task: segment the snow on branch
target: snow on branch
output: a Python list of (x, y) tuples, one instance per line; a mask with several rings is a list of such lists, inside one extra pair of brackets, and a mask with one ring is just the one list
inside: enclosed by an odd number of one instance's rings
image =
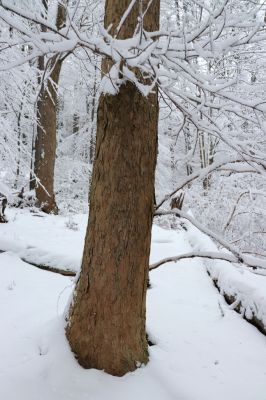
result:
[[(200, 169), (194, 173), (189, 175), (179, 183), (177, 187), (170, 193), (165, 196), (156, 206), (156, 211), (167, 201), (179, 191), (192, 182), (197, 179), (203, 179), (210, 174), (215, 171), (224, 171), (248, 173), (261, 173), (261, 174), (266, 172), (266, 162), (255, 160), (251, 156), (249, 159), (243, 160), (243, 158), (237, 158), (233, 155), (224, 160), (220, 160), (215, 162), (209, 166), (205, 168)], [(249, 162), (250, 169), (247, 169), (246, 162)], [(255, 167), (256, 164), (258, 168)]]
[[(3, 39), (4, 46), (0, 46), (0, 51), (3, 61), (0, 70), (7, 70), (30, 61), (43, 54), (62, 54), (73, 51), (78, 48), (83, 48), (87, 51), (98, 54), (113, 61), (110, 66), (115, 65), (118, 73), (105, 76), (101, 88), (103, 92), (115, 94), (121, 85), (128, 81), (134, 82), (145, 97), (157, 86), (176, 106), (194, 124), (204, 131), (216, 135), (240, 153), (241, 149), (238, 143), (231, 143), (225, 138), (224, 129), (219, 120), (208, 113), (210, 107), (221, 115), (235, 114), (239, 118), (251, 121), (262, 128), (260, 115), (253, 116), (244, 109), (259, 113), (266, 113), (266, 102), (236, 95), (232, 90), (240, 80), (231, 74), (223, 75), (208, 67), (211, 59), (214, 64), (227, 57), (231, 57), (235, 50), (244, 47), (251, 49), (253, 45), (266, 40), (265, 26), (260, 7), (255, 4), (245, 12), (239, 13), (233, 2), (226, 0), (212, 8), (208, 6), (203, 7), (202, 20), (194, 26), (188, 23), (175, 30), (170, 27), (156, 32), (148, 32), (137, 29), (132, 38), (121, 40), (117, 35), (136, 1), (131, 1), (120, 22), (113, 36), (97, 21), (91, 22), (94, 28), (83, 32), (77, 21), (72, 19), (65, 28), (58, 30), (54, 23), (33, 12), (14, 6), (11, 2), (2, 0), (0, 4), (0, 19), (17, 31), (17, 46), (7, 34)], [(28, 45), (28, 54), (21, 54), (21, 46), (23, 42)], [(196, 91), (199, 93), (196, 97), (191, 94)], [(139, 18), (136, 22), (136, 29), (139, 24)], [(39, 25), (45, 28), (40, 31)], [(12, 41), (12, 53), (10, 47)]]
[[(86, 54), (85, 62), (90, 63), (92, 54), (98, 54), (109, 61), (110, 68), (104, 77), (100, 86), (102, 93), (115, 95), (126, 81), (133, 82), (144, 96), (148, 96), (157, 86), (162, 94), (190, 125), (191, 129), (205, 134), (224, 144), (234, 152), (233, 156), (223, 161), (216, 161), (211, 165), (190, 175), (177, 185), (176, 189), (168, 195), (158, 204), (157, 209), (176, 192), (196, 179), (201, 179), (216, 171), (266, 173), (266, 153), (262, 146), (256, 146), (243, 139), (245, 132), (243, 125), (248, 124), (249, 131), (266, 133), (266, 103), (264, 92), (255, 91), (250, 82), (246, 82), (245, 73), (238, 70), (239, 58), (242, 53), (241, 66), (247, 62), (247, 53), (254, 53), (266, 43), (266, 32), (262, 5), (255, 2), (247, 2), (249, 7), (240, 7), (237, 1), (232, 0), (205, 2), (195, 0), (195, 4), (201, 8), (202, 17), (195, 22), (189, 20), (190, 10), (184, 11), (183, 19), (174, 25), (164, 24), (160, 31), (152, 32), (138, 29), (141, 19), (145, 17), (145, 11), (136, 21), (135, 35), (123, 41), (118, 34), (127, 20), (135, 1), (131, 1), (113, 34), (111, 29), (102, 26), (101, 16), (89, 19), (86, 29), (82, 28), (81, 19), (71, 17), (71, 8), (67, 10), (68, 20), (65, 27), (58, 29), (50, 15), (45, 20), (40, 10), (30, 11), (21, 5), (15, 6), (12, 1), (0, 0), (0, 19), (4, 28), (1, 33), (0, 53), (1, 59), (0, 71), (8, 71), (31, 61), (42, 55), (52, 57), (59, 54), (61, 58), (67, 54), (82, 51)], [(10, 36), (9, 27), (13, 28), (15, 34)]]
[[(226, 260), (227, 261), (243, 264), (254, 269), (260, 268), (262, 269), (266, 269), (266, 260), (265, 260), (251, 256), (248, 256), (242, 253), (229, 243), (218, 235), (202, 225), (191, 216), (185, 212), (181, 210), (176, 209), (172, 211), (155, 212), (154, 217), (172, 215), (183, 218), (187, 220), (194, 226), (202, 232), (211, 238), (220, 245), (231, 253)], [(221, 253), (216, 253), (213, 255), (214, 253), (195, 253), (198, 254), (204, 254), (205, 259), (207, 254), (210, 256), (206, 258), (217, 258), (216, 256)]]
[[(203, 64), (205, 60), (222, 56), (237, 47), (266, 40), (266, 31), (259, 15), (260, 9), (256, 5), (245, 14), (238, 15), (230, 13), (231, 2), (226, 0), (212, 11), (205, 12), (204, 17), (199, 26), (195, 27), (187, 27), (174, 31), (172, 29), (155, 32), (145, 32), (140, 41), (138, 30), (132, 39), (122, 40), (112, 36), (97, 22), (93, 23), (98, 26), (98, 33), (85, 35), (73, 21), (65, 28), (58, 30), (54, 24), (39, 15), (15, 6), (8, 1), (0, 0), (0, 18), (23, 35), (19, 39), (31, 44), (31, 54), (35, 56), (36, 49), (40, 50), (45, 54), (57, 53), (72, 50), (78, 46), (84, 47), (110, 58), (115, 62), (120, 62), (129, 68), (138, 68), (144, 73), (149, 73), (157, 82), (159, 77), (162, 81), (161, 85), (165, 86), (167, 79), (176, 80), (177, 75), (181, 75), (193, 83), (197, 82), (201, 88), (231, 100), (239, 102), (243, 105), (264, 110), (264, 106), (234, 98), (226, 89), (230, 86), (229, 80), (217, 79), (209, 73), (198, 74), (190, 60), (201, 58)], [(132, 0), (117, 29), (119, 31), (135, 2)], [(48, 32), (39, 32), (36, 28), (36, 24), (44, 26)], [(146, 51), (152, 43), (157, 44)], [(210, 34), (210, 24), (212, 28), (212, 34)], [(11, 66), (7, 62), (6, 69)]]

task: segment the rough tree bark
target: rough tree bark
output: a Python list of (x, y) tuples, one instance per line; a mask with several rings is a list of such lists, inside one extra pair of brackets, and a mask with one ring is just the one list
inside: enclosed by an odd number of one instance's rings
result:
[[(98, 108), (96, 150), (90, 199), (90, 214), (85, 243), (81, 272), (69, 313), (66, 333), (72, 349), (82, 367), (104, 370), (108, 373), (119, 376), (136, 369), (138, 365), (148, 362), (148, 350), (145, 330), (146, 294), (152, 223), (154, 207), (154, 182), (157, 148), (158, 100), (156, 92), (144, 98), (132, 83), (128, 82), (120, 88), (119, 94), (101, 96)], [(113, 34), (122, 16), (132, 0), (107, 0), (105, 8), (105, 28), (113, 24), (111, 32)], [(140, 1), (137, 1), (119, 33), (119, 38), (127, 38), (133, 35), (138, 18)], [(144, 25), (145, 30), (157, 30), (159, 26), (160, 1), (154, 0), (145, 16)], [(103, 61), (103, 73), (108, 69), (108, 62)], [(149, 0), (142, 0), (143, 8), (147, 7)]]
[[(57, 103), (57, 88), (63, 60), (60, 56), (56, 55), (51, 58), (45, 67), (45, 61), (43, 56), (38, 59), (39, 69), (43, 71), (47, 68), (49, 72), (49, 78), (47, 82), (43, 82), (37, 102), (37, 114), (38, 122), (37, 133), (35, 143), (35, 153), (34, 172), (36, 177), (40, 180), (40, 185), (35, 179), (35, 187), (38, 206), (46, 213), (57, 213), (58, 209), (56, 204), (54, 192), (54, 171), (56, 155), (56, 125)], [(64, 25), (66, 21), (66, 9), (67, 1), (58, 3), (58, 9), (56, 23), (57, 29), (61, 29)], [(46, 11), (48, 7), (48, 0), (43, 0), (43, 5)]]

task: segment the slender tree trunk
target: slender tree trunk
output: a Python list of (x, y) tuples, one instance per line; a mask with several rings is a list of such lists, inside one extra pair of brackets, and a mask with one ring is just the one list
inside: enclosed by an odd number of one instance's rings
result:
[[(56, 155), (56, 125), (57, 103), (57, 87), (61, 70), (62, 60), (57, 56), (53, 56), (48, 62), (46, 66), (50, 72), (48, 82), (42, 84), (37, 104), (37, 114), (38, 122), (37, 133), (35, 143), (35, 153), (34, 172), (40, 183), (36, 181), (35, 184), (36, 195), (38, 204), (44, 212), (51, 213), (57, 213), (58, 209), (55, 201), (54, 188), (54, 171)], [(58, 6), (58, 11), (56, 25), (58, 29), (62, 28), (66, 20), (66, 12), (65, 8), (67, 1), (61, 2)], [(44, 57), (39, 57), (39, 67), (43, 72), (45, 68), (45, 62)], [(48, 0), (43, 0), (44, 7), (47, 11), (48, 4)]]
[[(97, 77), (98, 79), (97, 72), (97, 67), (95, 64), (94, 73), (94, 81), (92, 95), (91, 115), (91, 129), (90, 136), (89, 155), (89, 159), (90, 163), (92, 163), (94, 159), (95, 149), (95, 128), (96, 111), (97, 107), (96, 106), (97, 86)], [(95, 62), (96, 64), (96, 59)]]
[(20, 109), (17, 116), (17, 128), (18, 132), (17, 145), (17, 153), (18, 151), (17, 157), (17, 161), (16, 176), (14, 184), (14, 188), (17, 189), (18, 185), (20, 172), (21, 154), (21, 131), (21, 120), (22, 114), (23, 102), (22, 100), (20, 107)]
[[(101, 96), (98, 108), (96, 150), (90, 198), (90, 213), (83, 256), (81, 273), (70, 309), (66, 331), (71, 347), (81, 365), (87, 368), (96, 368), (118, 376), (134, 370), (141, 364), (148, 362), (148, 352), (145, 328), (146, 300), (146, 293), (154, 201), (154, 180), (157, 150), (158, 103), (156, 92), (144, 98), (132, 83), (128, 82), (120, 88), (119, 94), (113, 96), (109, 95)], [(113, 23), (112, 34), (131, 1), (127, 0), (106, 0), (105, 27)], [(144, 26), (145, 30), (157, 30), (159, 26), (159, 1), (154, 0), (145, 17)], [(135, 29), (139, 10), (139, 3), (137, 1), (120, 32), (120, 39), (132, 36)], [(103, 61), (103, 73), (109, 64)], [(142, 0), (144, 9), (150, 1)]]

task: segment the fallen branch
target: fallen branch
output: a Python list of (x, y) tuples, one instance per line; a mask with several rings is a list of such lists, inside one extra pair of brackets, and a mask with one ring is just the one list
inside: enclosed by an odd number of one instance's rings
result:
[(217, 289), (219, 292), (224, 298), (227, 303), (228, 304), (232, 306), (235, 302), (236, 305), (233, 308), (233, 310), (242, 315), (243, 318), (249, 323), (256, 327), (262, 334), (266, 335), (266, 327), (264, 323), (258, 316), (253, 313), (251, 318), (247, 318), (245, 314), (245, 308), (242, 303), (241, 300), (238, 299), (236, 295), (229, 294), (224, 291), (224, 288), (222, 291), (220, 286), (219, 285), (218, 279), (213, 278), (210, 273), (211, 272), (207, 271), (208, 274), (212, 280), (214, 285)]
[[(46, 271), (56, 273), (65, 276), (73, 277), (76, 276), (76, 272), (73, 271), (73, 270), (54, 267), (53, 267), (46, 265), (34, 263), (24, 258), (20, 257), (19, 257), (22, 261), (30, 265), (35, 267)], [(2, 254), (6, 252), (7, 251), (1, 250), (0, 249), (0, 254)]]
[(170, 257), (165, 258), (151, 265), (150, 264), (149, 271), (153, 270), (166, 263), (175, 262), (177, 262), (183, 259), (198, 258), (205, 258), (215, 260), (222, 260), (235, 263), (238, 263), (238, 259), (234, 256), (230, 254), (225, 253), (213, 252), (191, 252), (183, 254), (182, 254), (178, 256)]
[(46, 265), (34, 263), (24, 258), (21, 258), (21, 260), (30, 265), (46, 271), (51, 272), (65, 276), (72, 277), (76, 276), (76, 272), (73, 271), (68, 269), (63, 269)]
[[(161, 216), (174, 215), (186, 219), (193, 225), (202, 232), (213, 239), (223, 247), (230, 251), (234, 257), (231, 261), (226, 259), (226, 261), (240, 263), (238, 264), (243, 264), (254, 269), (260, 268), (262, 269), (266, 269), (266, 261), (259, 258), (256, 258), (251, 256), (247, 256), (240, 252), (233, 246), (226, 241), (218, 235), (205, 227), (188, 214), (181, 210), (175, 209), (176, 210), (168, 211), (156, 212), (153, 216)], [(204, 253), (207, 254), (213, 254), (211, 253)], [(221, 253), (216, 253), (219, 254)]]
[[(220, 288), (218, 280), (219, 279), (213, 278), (208, 270), (206, 271), (212, 280), (215, 286), (228, 304), (230, 305), (232, 309), (242, 315), (245, 320), (254, 326), (262, 333), (266, 336), (266, 327), (262, 319), (261, 319), (253, 312), (251, 318), (247, 318), (245, 308), (240, 299), (235, 295), (230, 294), (225, 292), (225, 290)], [(184, 254), (178, 256), (165, 258), (156, 263), (149, 266), (150, 271), (153, 270), (166, 263), (179, 261), (183, 259), (200, 258), (205, 258), (215, 260), (222, 260), (230, 262), (237, 263), (238, 261), (234, 256), (229, 254), (216, 252), (192, 252)]]

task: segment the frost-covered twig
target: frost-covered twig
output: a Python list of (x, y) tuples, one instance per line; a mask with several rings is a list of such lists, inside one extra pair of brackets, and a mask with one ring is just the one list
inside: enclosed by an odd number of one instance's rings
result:
[(246, 192), (242, 192), (238, 197), (227, 221), (223, 229), (224, 232), (229, 226), (234, 216), (238, 205), (240, 201), (243, 197), (243, 196), (250, 195), (260, 195), (266, 197), (266, 193), (262, 192), (258, 192), (244, 191)]

